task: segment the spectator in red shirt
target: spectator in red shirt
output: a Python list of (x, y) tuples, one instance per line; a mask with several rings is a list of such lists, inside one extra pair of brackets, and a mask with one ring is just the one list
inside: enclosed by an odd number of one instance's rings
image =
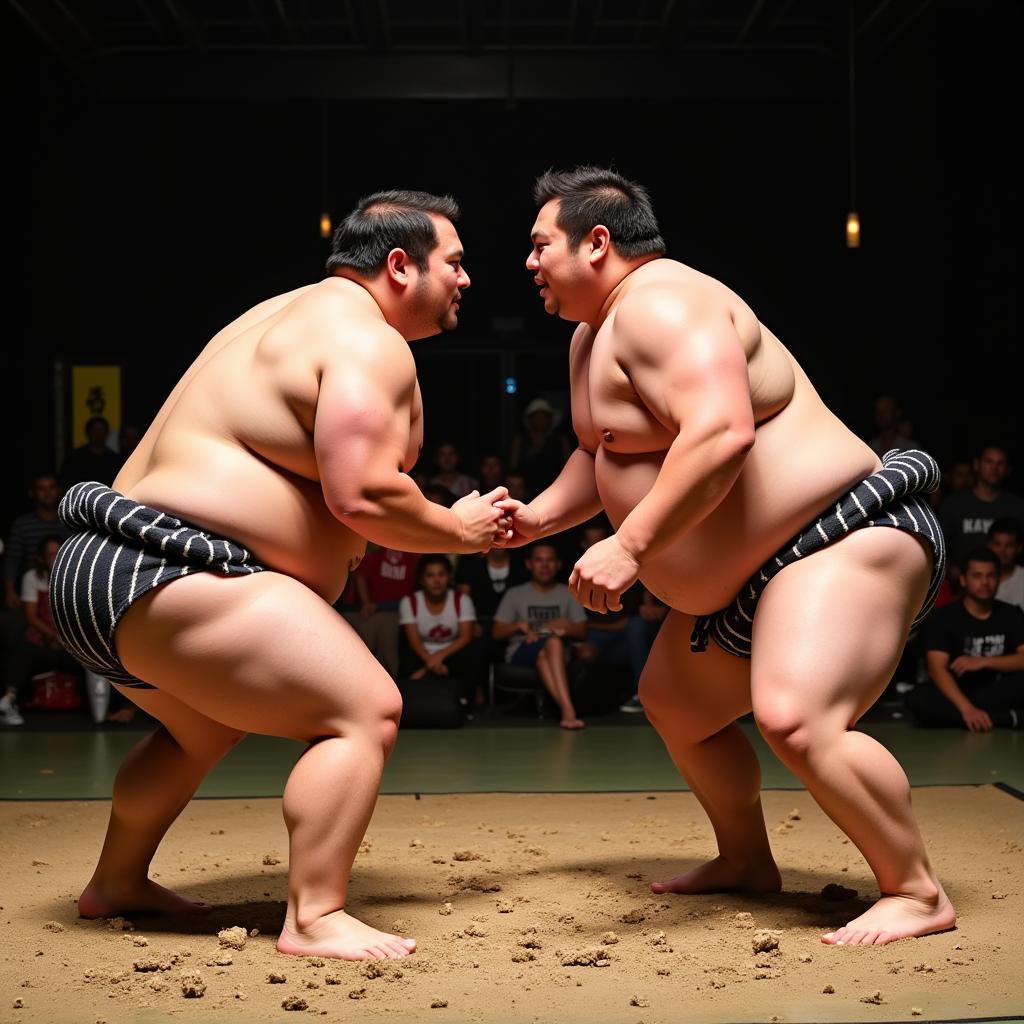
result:
[(353, 577), (359, 606), (358, 612), (343, 611), (344, 615), (372, 653), (393, 678), (398, 678), (399, 644), (399, 625), (398, 608), (400, 600), (415, 590), (418, 555), (372, 545)]

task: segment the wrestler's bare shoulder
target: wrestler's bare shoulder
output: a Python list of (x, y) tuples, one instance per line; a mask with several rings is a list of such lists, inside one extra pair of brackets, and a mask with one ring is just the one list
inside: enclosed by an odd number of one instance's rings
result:
[(703, 326), (725, 318), (730, 322), (749, 359), (761, 344), (761, 328), (756, 316), (743, 299), (717, 279), (673, 260), (658, 259), (639, 267), (626, 278), (614, 307), (613, 332), (629, 339), (659, 338), (665, 335), (666, 329), (686, 332), (699, 330)]
[(381, 364), (396, 364), (400, 371), (414, 370), (414, 363), (407, 343), (399, 332), (387, 323), (370, 293), (355, 283), (339, 277), (330, 277), (305, 290), (269, 328), (261, 342), (267, 354), (278, 351), (318, 357), (325, 365), (354, 358), (365, 358)]

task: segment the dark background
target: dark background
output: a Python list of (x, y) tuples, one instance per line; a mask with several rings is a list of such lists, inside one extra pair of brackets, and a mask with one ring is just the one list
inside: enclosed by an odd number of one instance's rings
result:
[[(864, 229), (861, 249), (846, 249), (843, 226), (850, 199), (848, 4), (754, 0), (414, 4), (396, 1), (121, 0), (97, 6), (77, 0), (17, 0), (0, 10), (7, 73), (5, 381), (7, 440), (0, 526), (21, 510), (28, 475), (55, 464), (54, 359), (109, 359), (125, 367), (124, 418), (145, 424), (198, 350), (222, 325), (265, 297), (319, 278), (327, 251), (317, 223), (325, 204), (337, 221), (362, 194), (392, 186), (452, 192), (460, 201), (467, 268), (473, 279), (457, 332), (414, 345), (426, 404), (427, 448), (451, 434), (471, 459), (505, 441), (530, 397), (564, 391), (570, 324), (545, 317), (526, 270), (532, 180), (543, 169), (592, 162), (613, 165), (650, 189), (671, 256), (719, 278), (737, 291), (801, 361), (828, 404), (859, 433), (869, 435), (872, 398), (885, 391), (903, 397), (917, 440), (945, 461), (997, 437), (1021, 458), (1020, 171), (1009, 155), (1020, 137), (1019, 45), (1022, 7), (1011, 0), (858, 0), (852, 8), (856, 78), (856, 204)], [(519, 396), (503, 398), (500, 381), (507, 371), (520, 378)]]

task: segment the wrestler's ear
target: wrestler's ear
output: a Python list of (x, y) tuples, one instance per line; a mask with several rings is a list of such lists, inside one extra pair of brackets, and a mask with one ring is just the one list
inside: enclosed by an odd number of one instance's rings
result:
[(396, 247), (389, 252), (385, 264), (385, 270), (389, 279), (402, 287), (407, 286), (410, 282), (409, 272), (411, 261), (403, 248)]
[(589, 260), (592, 265), (597, 265), (609, 254), (611, 241), (609, 230), (603, 225), (599, 224), (592, 229), (589, 240), (590, 246)]

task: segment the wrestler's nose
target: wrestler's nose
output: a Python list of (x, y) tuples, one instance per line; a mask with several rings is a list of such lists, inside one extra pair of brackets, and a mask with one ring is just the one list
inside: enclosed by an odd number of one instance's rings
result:
[(471, 280), (464, 268), (460, 267), (460, 271), (457, 280), (457, 284), (460, 289), (464, 289), (469, 287), (471, 283)]
[(534, 272), (539, 269), (539, 259), (536, 250), (532, 250), (527, 258), (525, 266), (527, 270)]

